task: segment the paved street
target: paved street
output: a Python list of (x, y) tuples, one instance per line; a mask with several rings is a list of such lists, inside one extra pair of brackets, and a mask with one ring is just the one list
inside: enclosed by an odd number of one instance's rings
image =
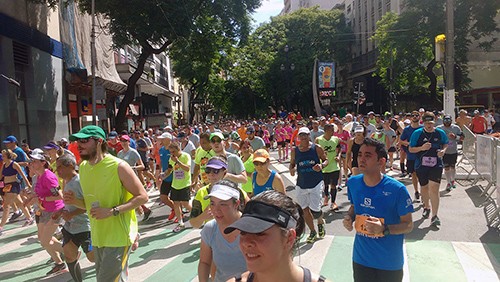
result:
[[(414, 203), (416, 211), (413, 217), (415, 224), (413, 232), (406, 236), (405, 249), (406, 260), (404, 281), (499, 281), (500, 265), (500, 242), (498, 229), (487, 229), (486, 220), (490, 205), (481, 206), (485, 199), (479, 197), (481, 190), (477, 187), (459, 187), (450, 193), (442, 192), (440, 216), (442, 223), (440, 230), (429, 227), (430, 220), (421, 221), (421, 211), (418, 203)], [(150, 195), (153, 212), (152, 216), (146, 224), (141, 223), (140, 228), (142, 236), (139, 249), (130, 256), (130, 281), (197, 281), (196, 277), (200, 238), (198, 230), (188, 229), (178, 234), (173, 233), (174, 224), (165, 222), (169, 212), (167, 207), (158, 205), (158, 191), (153, 191)], [(346, 231), (342, 226), (341, 220), (348, 206), (345, 190), (339, 193), (337, 203), (341, 208), (341, 213), (333, 213), (325, 210), (327, 223), (327, 237), (311, 245), (301, 243), (296, 259), (298, 263), (324, 275), (334, 281), (352, 281), (351, 258), (354, 233)], [(7, 232), (0, 238), (0, 281), (71, 281), (69, 273), (46, 278), (45, 273), (51, 269), (46, 263), (49, 257), (47, 253), (43, 251), (36, 238), (36, 227), (21, 227), (22, 221), (6, 225)], [(84, 259), (82, 254), (81, 261), (85, 279), (89, 281), (95, 280), (95, 272), (89, 262)], [(288, 163), (282, 164), (272, 161), (273, 165), (284, 177), (288, 187), (294, 180), (287, 172)], [(413, 191), (409, 179), (404, 179), (412, 195)], [(292, 190), (288, 192), (293, 198), (296, 192)], [(389, 174), (398, 174), (397, 170)], [(440, 189), (444, 192), (444, 183)]]

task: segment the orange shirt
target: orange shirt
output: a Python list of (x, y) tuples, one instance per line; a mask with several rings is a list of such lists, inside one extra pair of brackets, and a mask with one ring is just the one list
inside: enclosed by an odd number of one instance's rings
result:
[(241, 140), (243, 141), (247, 139), (247, 133), (246, 135), (247, 128), (245, 127), (239, 127), (237, 131), (240, 137), (240, 141)]
[(487, 128), (487, 122), (485, 118), (481, 116), (476, 117), (472, 118), (471, 127), (472, 132), (475, 133), (485, 133), (485, 132)]

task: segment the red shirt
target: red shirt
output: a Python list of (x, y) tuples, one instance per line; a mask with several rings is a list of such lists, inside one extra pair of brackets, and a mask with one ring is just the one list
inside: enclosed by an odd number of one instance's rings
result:
[(487, 123), (486, 119), (482, 116), (476, 116), (478, 117), (473, 117), (471, 123), (471, 129), (473, 133), (481, 133), (479, 134), (485, 133), (485, 132), (487, 128)]

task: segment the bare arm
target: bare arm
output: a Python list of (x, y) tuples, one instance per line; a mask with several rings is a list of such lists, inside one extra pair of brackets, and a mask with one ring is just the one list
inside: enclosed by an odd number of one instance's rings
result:
[(212, 251), (210, 247), (202, 240), (201, 242), (198, 269), (198, 278), (199, 282), (208, 282), (209, 280), (210, 270), (212, 263), (213, 258), (212, 257)]
[(232, 181), (236, 183), (246, 183), (247, 179), (247, 175), (245, 170), (243, 170), (240, 174), (236, 174), (226, 173), (226, 176), (225, 174), (224, 179), (227, 179)]
[(276, 173), (275, 177), (274, 177), (272, 185), (273, 189), (284, 194), (286, 194), (284, 181), (283, 180), (281, 176), (277, 173)]
[(18, 163), (14, 162), (13, 164), (15, 169), (16, 169), (16, 170), (22, 177), (25, 182), (30, 189), (32, 186), (28, 179), (27, 178), (25, 174), (22, 170), (20, 165)]

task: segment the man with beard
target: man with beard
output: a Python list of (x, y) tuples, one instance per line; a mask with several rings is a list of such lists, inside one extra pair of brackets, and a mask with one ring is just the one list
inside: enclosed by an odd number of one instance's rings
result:
[(80, 179), (83, 195), (83, 200), (76, 199), (75, 194), (69, 191), (64, 192), (64, 202), (86, 210), (89, 215), (92, 241), (95, 252), (96, 281), (126, 281), (128, 276), (128, 260), (132, 244), (137, 237), (138, 227), (137, 219), (134, 210), (147, 202), (148, 196), (136, 175), (128, 164), (107, 153), (106, 135), (100, 127), (89, 124), (77, 133), (70, 136), (70, 141), (78, 141), (78, 150), (83, 161), (80, 165)]

